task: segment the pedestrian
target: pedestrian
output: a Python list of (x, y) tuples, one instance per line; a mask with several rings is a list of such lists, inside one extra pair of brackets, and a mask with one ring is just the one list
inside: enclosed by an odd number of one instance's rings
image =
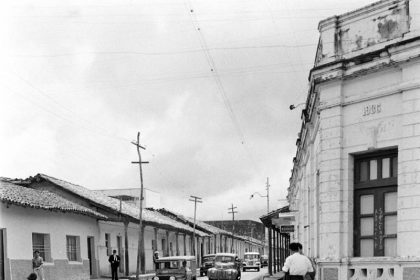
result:
[(120, 258), (117, 254), (117, 251), (115, 250), (113, 250), (113, 254), (110, 256), (108, 260), (111, 265), (111, 268), (112, 280), (118, 280), (118, 268), (120, 264)]
[(35, 273), (31, 273), (27, 278), (27, 280), (37, 280), (37, 274)]
[(302, 245), (299, 243), (292, 242), (294, 243), (290, 243), (289, 248), (292, 254), (286, 258), (284, 265), (282, 269), (285, 273), (288, 273), (289, 280), (304, 280), (307, 273), (309, 272), (313, 272), (312, 264), (309, 259), (305, 256), (301, 254), (302, 249)]
[(43, 265), (43, 259), (40, 255), (40, 251), (36, 250), (34, 252), (34, 257), (32, 260), (33, 268), (33, 272), (37, 275), (37, 279), (40, 280), (44, 280)]
[(155, 268), (156, 270), (159, 269), (159, 263), (157, 261), (159, 258), (159, 252), (157, 251), (155, 251), (153, 255), (153, 261), (155, 265)]
[[(315, 264), (314, 260), (313, 260), (309, 258), (308, 258), (311, 263), (313, 270), (312, 272), (309, 272), (306, 274), (304, 279), (307, 280), (314, 280), (315, 278)], [(299, 247), (299, 252), (301, 255), (305, 255), (303, 253), (303, 248), (302, 244), (298, 243)]]

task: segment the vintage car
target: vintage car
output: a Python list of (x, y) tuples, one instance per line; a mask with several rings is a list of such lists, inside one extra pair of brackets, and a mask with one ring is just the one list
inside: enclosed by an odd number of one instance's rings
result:
[(243, 266), (243, 270), (244, 272), (249, 269), (256, 269), (258, 272), (260, 269), (260, 254), (257, 252), (246, 252), (244, 255)]
[(156, 260), (156, 263), (159, 268), (156, 271), (156, 276), (153, 277), (153, 280), (196, 280), (197, 276), (196, 275), (197, 271), (196, 258), (195, 256), (172, 256), (170, 257), (162, 257)]
[(239, 280), (241, 277), (241, 270), (240, 266), (241, 264), (236, 254), (228, 253), (216, 253), (214, 260), (214, 267), (209, 269), (208, 270), (207, 275), (209, 280)]
[(266, 255), (262, 255), (260, 259), (260, 262), (261, 268), (268, 266), (268, 256)]
[(200, 276), (203, 276), (207, 275), (207, 271), (214, 266), (214, 262), (215, 254), (207, 254), (209, 255), (204, 255), (202, 258), (202, 264), (200, 268)]

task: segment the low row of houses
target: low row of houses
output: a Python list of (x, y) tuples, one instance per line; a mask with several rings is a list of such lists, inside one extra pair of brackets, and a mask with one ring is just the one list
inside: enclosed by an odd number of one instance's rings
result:
[[(120, 274), (131, 275), (135, 273), (137, 266), (139, 219), (139, 208), (96, 191), (42, 174), (37, 175), (24, 180), (0, 178), (0, 261), (0, 279), (24, 279), (32, 270), (32, 259), (34, 250), (39, 250), (45, 261), (44, 270), (47, 279), (87, 279), (110, 275), (108, 257), (115, 248), (121, 257)], [(145, 208), (143, 214), (143, 225), (141, 232), (143, 249), (140, 253), (140, 268), (142, 273), (153, 272), (153, 251), (159, 251), (159, 256), (182, 255), (193, 255), (193, 220), (166, 209)], [(240, 255), (247, 251), (263, 251), (264, 242), (241, 236), (235, 236), (231, 233), (197, 220), (195, 232), (198, 258), (206, 254), (221, 252), (234, 252)]]

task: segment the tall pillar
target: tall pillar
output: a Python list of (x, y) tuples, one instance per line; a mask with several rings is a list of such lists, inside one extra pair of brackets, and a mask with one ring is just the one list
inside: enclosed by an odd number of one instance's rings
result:
[(169, 232), (170, 231), (166, 230), (166, 246), (164, 254), (164, 256), (169, 256)]
[(187, 253), (186, 246), (186, 235), (184, 232), (183, 237), (183, 245), (184, 257)]
[(215, 234), (214, 237), (214, 252), (212, 253), (217, 253), (217, 234)]
[(276, 256), (277, 252), (276, 245), (275, 239), (276, 241), (276, 231), (277, 230), (273, 229), (273, 239), (272, 237), (273, 241), (273, 272), (276, 273), (277, 273), (277, 254)]
[(176, 241), (176, 255), (178, 256), (180, 255), (179, 244), (179, 232), (177, 232), (175, 233)]
[(278, 255), (277, 262), (277, 270), (279, 271), (281, 270), (280, 265), (280, 257), (281, 259), (280, 254), (280, 233), (278, 230), (277, 235), (276, 241), (277, 243), (277, 257)]
[(124, 253), (125, 275), (128, 276), (129, 274), (129, 254), (128, 237), (128, 225), (129, 223), (126, 219), (124, 222), (124, 244), (125, 250), (124, 248)]

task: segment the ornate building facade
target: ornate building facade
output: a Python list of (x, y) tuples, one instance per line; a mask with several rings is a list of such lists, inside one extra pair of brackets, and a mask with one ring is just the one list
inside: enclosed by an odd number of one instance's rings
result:
[(297, 142), (297, 149), (288, 194), (291, 212), (296, 211), (296, 237), (304, 246), (305, 254), (316, 259), (318, 279), (328, 280), (383, 279), (420, 279), (420, 143), (420, 1), (383, 0), (357, 10), (321, 21), (319, 25), (320, 38), (314, 65), (309, 75), (310, 86), (305, 108), (302, 112), (302, 125)]

